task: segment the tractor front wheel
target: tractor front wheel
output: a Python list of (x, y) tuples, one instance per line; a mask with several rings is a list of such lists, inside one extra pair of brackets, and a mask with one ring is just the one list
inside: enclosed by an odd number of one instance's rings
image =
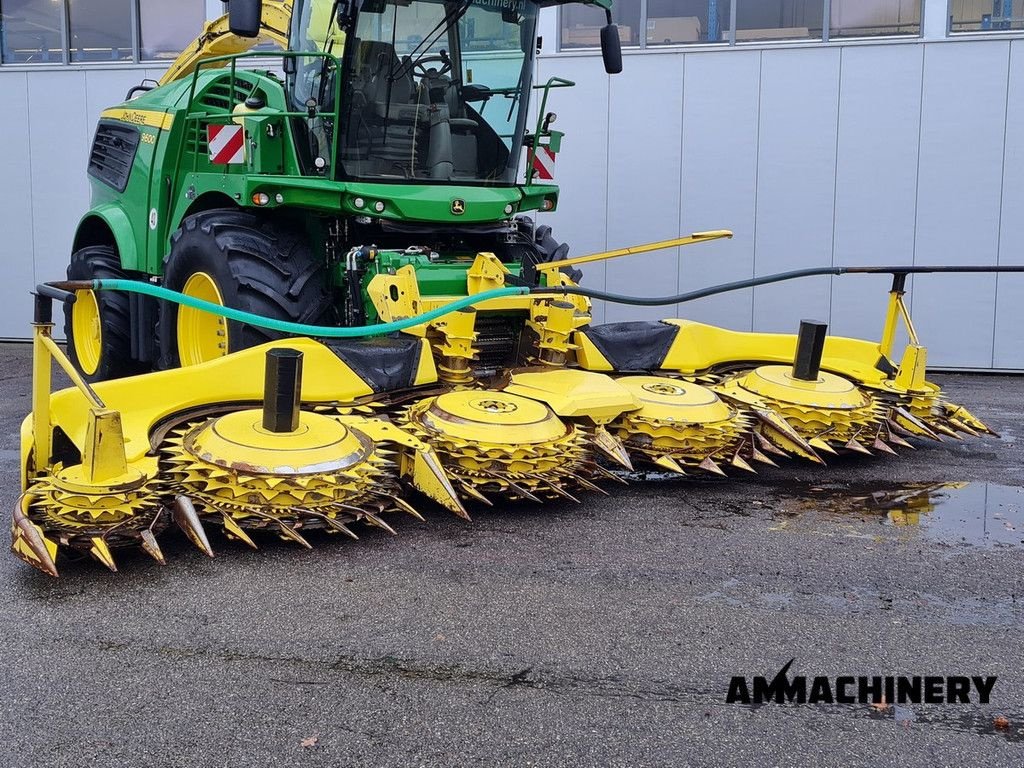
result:
[[(97, 382), (136, 374), (144, 371), (144, 366), (133, 359), (131, 352), (131, 314), (128, 294), (122, 292), (81, 290), (76, 292), (76, 301), (65, 313), (65, 332), (70, 358), (88, 382)], [(99, 245), (82, 248), (72, 255), (67, 274), (68, 280), (126, 279), (117, 251), (111, 246)]]
[[(187, 217), (172, 238), (171, 249), (164, 263), (164, 286), (196, 299), (249, 312), (267, 318), (314, 325), (331, 325), (335, 318), (324, 260), (315, 258), (304, 230), (285, 221), (240, 210), (211, 210)], [(159, 327), (162, 368), (171, 368), (198, 364), (281, 337), (280, 333), (230, 320), (190, 307), (163, 301)]]

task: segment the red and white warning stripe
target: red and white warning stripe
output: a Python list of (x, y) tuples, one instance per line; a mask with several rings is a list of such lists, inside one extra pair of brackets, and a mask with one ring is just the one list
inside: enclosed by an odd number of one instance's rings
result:
[(533, 166), (536, 173), (536, 177), (542, 180), (554, 180), (554, 175), (556, 154), (548, 148), (544, 146), (539, 146), (534, 157)]
[(210, 161), (214, 164), (240, 164), (245, 162), (244, 139), (244, 130), (242, 126), (234, 125), (219, 125), (209, 124), (208, 129), (208, 140)]

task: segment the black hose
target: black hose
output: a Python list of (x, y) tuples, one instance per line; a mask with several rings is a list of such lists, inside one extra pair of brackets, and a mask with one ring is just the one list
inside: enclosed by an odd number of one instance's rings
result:
[(894, 290), (901, 290), (907, 274), (942, 273), (1024, 273), (1024, 266), (890, 266), (868, 267), (826, 267), (797, 270), (728, 283), (666, 297), (634, 297), (575, 286), (563, 287), (535, 287), (530, 290), (534, 294), (580, 295), (591, 299), (636, 306), (661, 306), (689, 302), (711, 296), (748, 288), (806, 277), (851, 274), (890, 274), (894, 276)]

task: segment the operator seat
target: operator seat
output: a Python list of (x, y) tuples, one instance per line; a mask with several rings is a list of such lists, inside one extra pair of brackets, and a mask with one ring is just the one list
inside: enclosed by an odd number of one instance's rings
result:
[(445, 169), (447, 163), (433, 163), (428, 159), (432, 175), (436, 175), (439, 169), (441, 178), (458, 177), (477, 178), (479, 169), (479, 123), (470, 117), (459, 90), (457, 81), (452, 80), (447, 74), (440, 74), (436, 68), (429, 68), (419, 87), (426, 92), (432, 105), (445, 107), (450, 135), (452, 169), (449, 174)]
[(380, 176), (394, 176), (411, 175), (420, 164), (420, 145), (424, 141), (429, 123), (427, 104), (417, 103), (417, 94), (410, 64), (400, 61), (393, 46), (384, 41), (359, 41), (353, 76), (354, 105), (361, 104), (361, 108), (352, 115), (360, 121), (352, 133), (352, 141), (360, 159), (347, 163), (351, 170), (358, 168), (357, 175)]
[(393, 46), (386, 42), (374, 41), (360, 41), (355, 70), (357, 77), (361, 76), (363, 83), (362, 90), (373, 110), (380, 117), (407, 118), (411, 116), (410, 110), (415, 104), (415, 86), (411, 68), (399, 59)]

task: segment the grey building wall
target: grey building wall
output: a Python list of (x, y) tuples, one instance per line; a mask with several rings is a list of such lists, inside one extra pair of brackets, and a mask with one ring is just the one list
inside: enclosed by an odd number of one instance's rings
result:
[(129, 88), (147, 78), (159, 79), (163, 70), (125, 65), (114, 67), (73, 68), (58, 66), (50, 68), (0, 67), (0, 207), (0, 263), (4, 264), (5, 278), (0, 281), (0, 338), (26, 338), (30, 335), (31, 309), (30, 291), (40, 281), (62, 279), (69, 257), (75, 229), (90, 202), (86, 170), (88, 155), (98, 117), (105, 108), (123, 101)]
[[(622, 293), (664, 296), (717, 283), (810, 266), (870, 264), (1024, 264), (1024, 40), (978, 39), (849, 44), (764, 46), (757, 49), (654, 51), (626, 55), (624, 74), (606, 77), (598, 55), (556, 54), (540, 59), (541, 81), (556, 73), (579, 83), (575, 89), (558, 91), (551, 106), (567, 135), (556, 173), (564, 194), (558, 211), (546, 217), (577, 255), (709, 229), (732, 228), (736, 238), (587, 268), (585, 284)], [(933, 366), (1024, 370), (1024, 275), (918, 276), (911, 284), (912, 312)], [(832, 333), (878, 338), (889, 278), (847, 276), (808, 279), (706, 299), (679, 308), (680, 315), (741, 330), (792, 331), (804, 316), (830, 321)], [(598, 306), (596, 319), (608, 321), (671, 315), (669, 311)]]
[[(550, 106), (567, 136), (557, 169), (563, 193), (560, 209), (547, 217), (576, 255), (708, 229), (731, 228), (735, 239), (626, 259), (587, 268), (585, 284), (627, 293), (662, 295), (784, 269), (827, 264), (1024, 263), (1024, 39), (930, 40), (944, 35), (944, 9), (932, 0), (926, 5), (925, 40), (875, 43), (786, 44), (724, 50), (704, 48), (626, 54), (624, 74), (606, 77), (596, 53), (544, 54), (538, 66), (540, 81), (555, 74), (577, 81), (577, 88), (555, 91)], [(8, 277), (0, 283), (0, 338), (27, 338), (32, 285), (64, 274), (75, 224), (89, 203), (84, 163), (99, 111), (121, 100), (129, 87), (161, 71), (131, 65), (81, 68), (0, 67), (0, 252)], [(912, 286), (913, 313), (934, 365), (1024, 370), (1024, 277), (1019, 276), (919, 277)], [(791, 331), (803, 316), (827, 319), (836, 333), (877, 338), (888, 279), (850, 276), (812, 279), (702, 300), (678, 309), (685, 316), (738, 329)], [(658, 310), (597, 306), (599, 322), (675, 315), (677, 307)], [(548, 11), (543, 30), (549, 49), (556, 37), (554, 14)]]

